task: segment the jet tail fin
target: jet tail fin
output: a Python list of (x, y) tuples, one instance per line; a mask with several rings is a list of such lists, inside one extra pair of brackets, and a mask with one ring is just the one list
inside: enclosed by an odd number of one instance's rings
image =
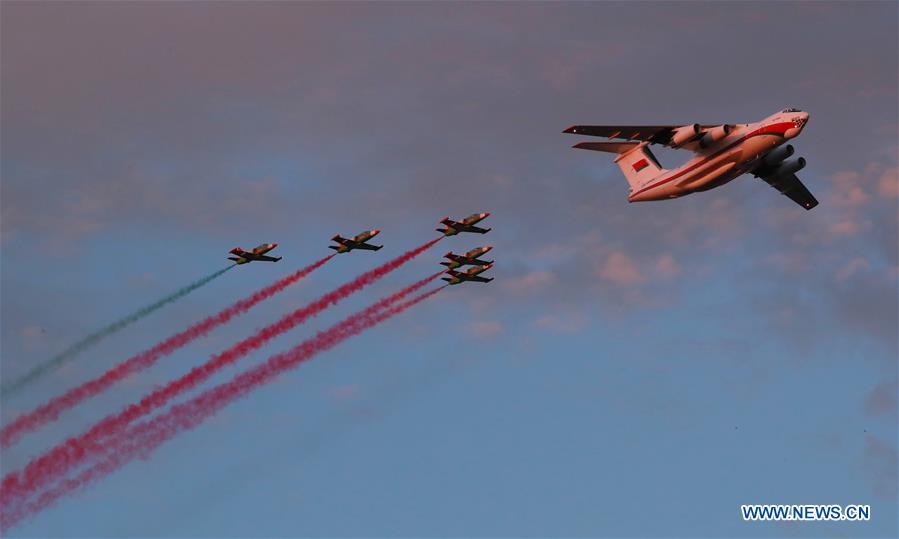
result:
[(583, 142), (576, 144), (574, 148), (592, 150), (618, 154), (615, 160), (630, 185), (632, 192), (641, 188), (666, 171), (651, 152), (648, 142), (638, 142), (629, 141), (625, 142)]

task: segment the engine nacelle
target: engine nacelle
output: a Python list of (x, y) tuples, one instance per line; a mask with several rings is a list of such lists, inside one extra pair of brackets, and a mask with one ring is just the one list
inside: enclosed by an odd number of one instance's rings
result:
[(693, 124), (691, 125), (686, 125), (678, 128), (673, 132), (671, 140), (671, 147), (679, 147), (692, 141), (700, 134), (700, 128), (699, 124)]
[(775, 174), (779, 176), (783, 175), (784, 176), (793, 174), (805, 167), (806, 161), (804, 158), (800, 157), (796, 159), (784, 161), (776, 168)]
[(732, 131), (732, 126), (725, 124), (723, 124), (705, 131), (700, 141), (700, 146), (704, 148), (726, 137)]
[(763, 158), (763, 162), (767, 165), (773, 166), (777, 165), (789, 157), (793, 155), (794, 151), (793, 145), (787, 145), (778, 147), (771, 151)]

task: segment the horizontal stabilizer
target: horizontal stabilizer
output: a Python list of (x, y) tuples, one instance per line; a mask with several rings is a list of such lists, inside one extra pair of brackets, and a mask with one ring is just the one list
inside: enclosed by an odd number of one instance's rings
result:
[(636, 142), (582, 142), (573, 146), (574, 148), (606, 152), (610, 153), (623, 154), (633, 149), (641, 143)]

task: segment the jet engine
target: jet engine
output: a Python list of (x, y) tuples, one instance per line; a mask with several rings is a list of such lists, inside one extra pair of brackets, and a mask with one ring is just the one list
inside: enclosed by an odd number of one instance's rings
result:
[(763, 160), (766, 165), (775, 166), (794, 154), (794, 150), (793, 146), (788, 144), (788, 145), (778, 147), (768, 153)]
[(700, 141), (700, 146), (704, 148), (726, 137), (732, 131), (732, 126), (725, 124), (723, 124), (705, 131)]
[(686, 125), (678, 128), (673, 132), (671, 140), (671, 146), (677, 148), (694, 140), (700, 134), (700, 128), (699, 124), (693, 124), (691, 125)]
[(802, 169), (806, 164), (806, 160), (801, 157), (793, 160), (783, 161), (780, 166), (777, 167), (775, 174), (779, 176), (783, 176), (793, 174)]

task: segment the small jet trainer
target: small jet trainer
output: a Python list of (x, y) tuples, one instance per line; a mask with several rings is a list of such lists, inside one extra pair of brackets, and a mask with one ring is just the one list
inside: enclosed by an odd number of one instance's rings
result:
[(336, 241), (339, 245), (333, 245), (328, 248), (338, 251), (336, 253), (345, 253), (357, 249), (377, 251), (383, 247), (383, 245), (374, 246), (366, 242), (380, 233), (380, 230), (371, 230), (360, 233), (351, 239), (343, 238), (339, 234), (334, 236), (331, 241)]
[(459, 255), (455, 254), (451, 251), (444, 255), (449, 261), (440, 262), (440, 264), (448, 267), (448, 269), (455, 269), (465, 265), (483, 266), (488, 265), (493, 263), (493, 261), (484, 261), (477, 258), (492, 250), (492, 246), (485, 246), (472, 249), (463, 255)]
[(490, 215), (489, 212), (473, 214), (467, 217), (460, 222), (455, 221), (446, 216), (441, 222), (446, 227), (435, 229), (440, 232), (447, 236), (455, 235), (461, 232), (467, 232), (485, 234), (492, 229), (486, 229), (473, 226)]
[[(787, 159), (794, 154), (794, 147), (784, 142), (799, 135), (808, 121), (809, 113), (789, 107), (756, 123), (738, 124), (702, 125), (698, 124), (641, 126), (627, 125), (578, 125), (567, 128), (564, 133), (620, 139), (625, 141), (582, 142), (573, 147), (617, 154), (615, 160), (630, 185), (629, 202), (670, 199), (720, 186), (745, 173), (752, 173), (807, 210), (814, 208), (819, 203), (794, 173), (806, 166), (805, 158)], [(697, 154), (681, 167), (671, 170), (662, 168), (648, 147), (652, 143), (674, 148), (689, 150)]]
[(254, 261), (278, 262), (282, 257), (276, 257), (266, 256), (264, 255), (279, 245), (275, 243), (265, 243), (256, 247), (251, 251), (245, 251), (239, 247), (233, 249), (229, 252), (234, 255), (233, 257), (228, 257), (228, 259), (233, 261), (237, 264), (245, 264)]
[(473, 267), (463, 272), (458, 272), (452, 269), (447, 270), (446, 273), (451, 277), (443, 277), (442, 280), (448, 282), (449, 285), (455, 285), (464, 282), (476, 282), (487, 283), (493, 280), (493, 278), (480, 277), (479, 274), (484, 272), (492, 268), (493, 264), (491, 263), (486, 265)]

